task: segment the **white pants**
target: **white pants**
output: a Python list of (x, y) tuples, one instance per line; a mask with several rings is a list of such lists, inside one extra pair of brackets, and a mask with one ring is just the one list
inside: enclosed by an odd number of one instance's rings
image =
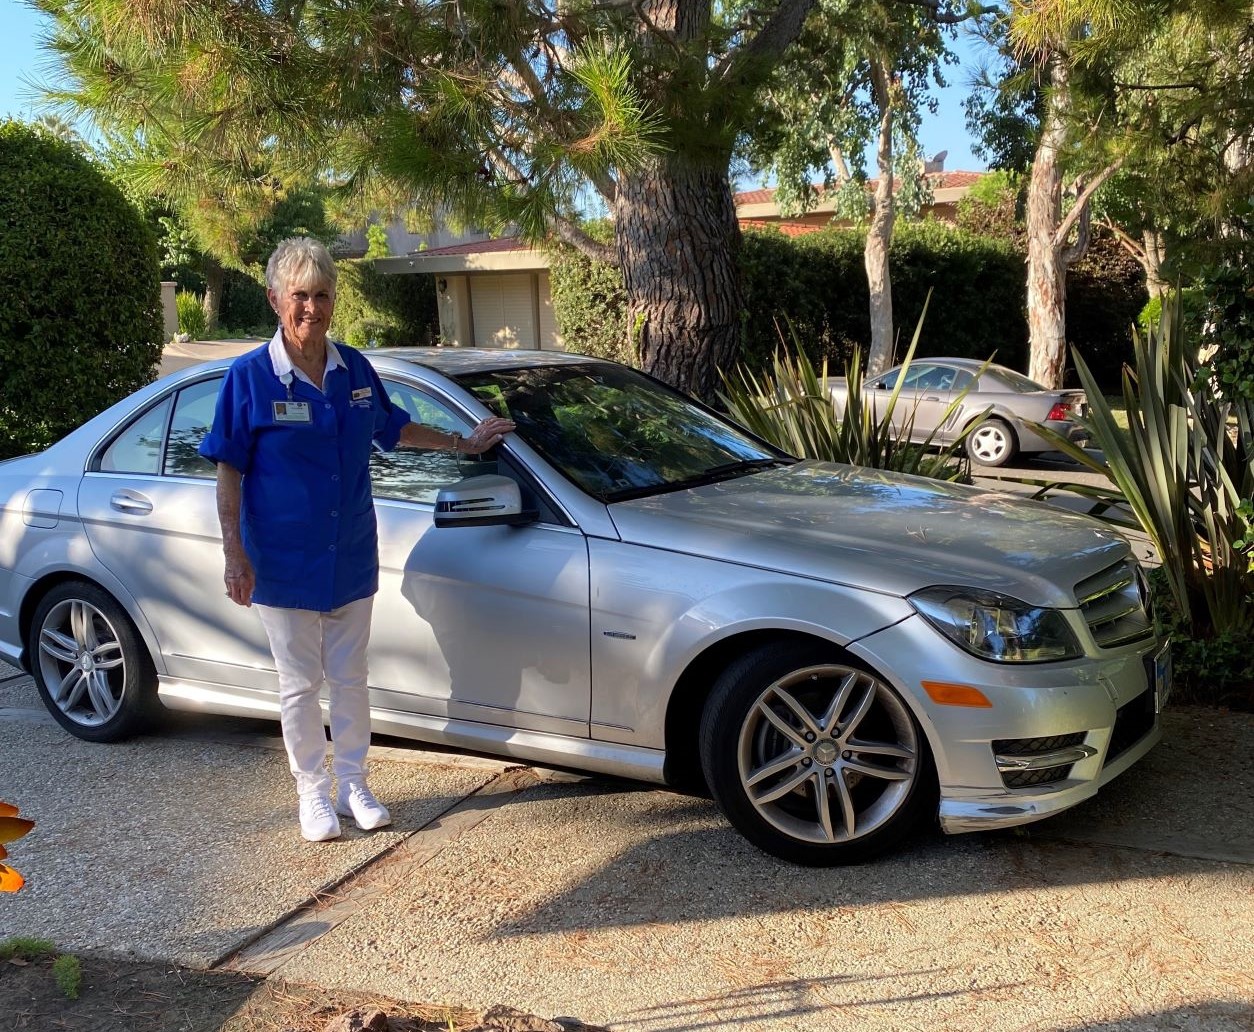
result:
[(267, 634), (278, 673), (282, 732), (291, 770), (300, 796), (330, 792), (330, 779), (325, 766), (327, 746), (319, 695), (324, 680), (328, 687), (331, 735), (334, 748), (333, 769), (340, 784), (365, 778), (370, 729), (367, 687), (367, 654), (373, 597), (367, 597), (327, 613), (254, 605)]

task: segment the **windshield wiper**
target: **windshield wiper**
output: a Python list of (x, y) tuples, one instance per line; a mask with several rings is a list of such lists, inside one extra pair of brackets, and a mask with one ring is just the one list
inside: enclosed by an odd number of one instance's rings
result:
[(627, 500), (703, 486), (728, 480), (753, 472), (782, 465), (792, 465), (795, 460), (772, 457), (759, 459), (741, 460), (717, 465), (697, 474), (680, 480), (608, 492), (602, 499), (607, 503)]

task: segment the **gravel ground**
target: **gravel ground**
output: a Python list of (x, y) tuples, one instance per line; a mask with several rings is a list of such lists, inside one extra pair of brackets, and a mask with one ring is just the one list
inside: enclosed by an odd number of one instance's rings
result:
[[(11, 708), (0, 714), (0, 793), (38, 821), (35, 831), (11, 848), (29, 887), (0, 901), (0, 935), (41, 935), (71, 948), (210, 965), (317, 896), (306, 921), (323, 922), (327, 933), (294, 950), (275, 972), (279, 980), (474, 1009), (501, 1003), (537, 1014), (568, 1014), (623, 1032), (972, 1029), (980, 1032), (1099, 1029), (1250, 1032), (1254, 1021), (1254, 716), (1191, 708), (1168, 710), (1164, 744), (1094, 801), (1026, 831), (949, 838), (924, 834), (901, 853), (862, 867), (814, 871), (785, 865), (747, 847), (706, 800), (599, 779), (551, 784), (481, 798), (478, 823), (427, 825), (434, 816), (501, 774), (483, 760), (377, 747), (372, 779), (397, 816), (397, 829), (315, 846), (297, 836), (289, 778), (271, 726), (232, 720), (174, 723), (166, 733), (115, 746), (92, 746), (70, 738), (37, 711)], [(0, 708), (35, 705), (32, 688), (0, 684)], [(370, 865), (328, 897), (323, 891), (365, 863)]]
[(313, 848), (299, 837), (294, 793), (284, 754), (277, 750), (164, 737), (143, 738), (106, 747), (79, 742), (51, 724), (0, 721), (0, 757), (5, 757), (0, 794), (36, 822), (35, 830), (11, 848), (12, 862), (28, 880), (23, 892), (0, 898), (0, 940), (18, 934), (49, 938), (65, 949), (100, 949), (135, 957), (206, 966), (381, 853), (492, 777), (489, 772), (376, 761), (371, 784), (393, 811), (395, 826), (366, 834), (347, 823), (342, 839)]

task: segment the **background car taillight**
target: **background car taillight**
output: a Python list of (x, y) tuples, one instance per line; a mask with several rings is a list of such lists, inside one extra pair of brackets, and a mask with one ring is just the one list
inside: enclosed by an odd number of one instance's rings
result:
[(1065, 421), (1073, 419), (1076, 415), (1079, 407), (1077, 403), (1073, 401), (1060, 401), (1052, 406), (1046, 417), (1046, 421)]

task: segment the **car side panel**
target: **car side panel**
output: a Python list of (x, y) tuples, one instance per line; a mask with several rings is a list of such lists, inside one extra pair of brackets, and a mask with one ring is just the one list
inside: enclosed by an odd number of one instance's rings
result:
[(842, 645), (908, 617), (914, 610), (900, 598), (732, 563), (616, 541), (590, 539), (591, 585), (591, 641), (593, 677), (592, 734), (594, 739), (655, 749), (664, 746), (665, 715), (672, 690), (681, 674), (704, 650), (734, 635), (751, 631), (774, 630), (807, 633)]

